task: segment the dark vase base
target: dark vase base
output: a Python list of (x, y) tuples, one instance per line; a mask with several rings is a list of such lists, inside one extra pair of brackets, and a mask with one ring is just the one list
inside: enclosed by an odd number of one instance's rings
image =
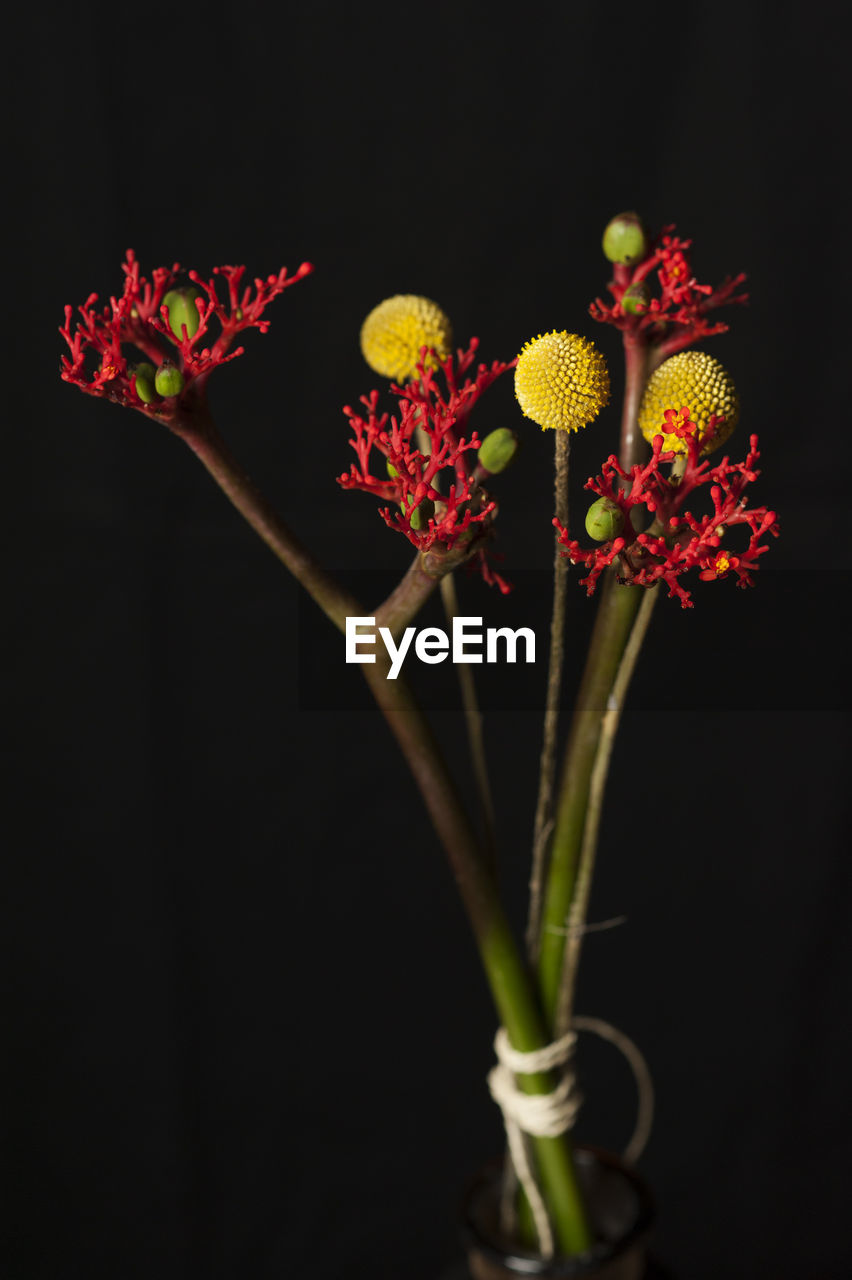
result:
[[(677, 1280), (676, 1274), (655, 1259), (650, 1257), (646, 1260), (645, 1269), (642, 1275), (642, 1280)], [(461, 1260), (442, 1270), (437, 1280), (474, 1280), (466, 1260)]]
[(650, 1192), (634, 1170), (615, 1156), (596, 1148), (579, 1146), (574, 1149), (577, 1171), (583, 1190), (595, 1242), (589, 1251), (579, 1256), (547, 1259), (529, 1252), (502, 1236), (499, 1229), (499, 1205), (502, 1163), (485, 1167), (469, 1186), (462, 1217), (462, 1234), (471, 1280), (515, 1280), (519, 1277), (537, 1277), (541, 1280), (652, 1280), (653, 1271), (649, 1271), (646, 1248), (655, 1212)]

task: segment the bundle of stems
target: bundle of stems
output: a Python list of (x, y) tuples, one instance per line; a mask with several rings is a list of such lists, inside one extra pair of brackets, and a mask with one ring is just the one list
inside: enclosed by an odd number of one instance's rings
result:
[[(498, 891), (493, 850), (493, 809), (487, 777), (480, 718), (469, 668), (461, 665), (463, 702), (475, 776), (485, 820), (479, 836), (425, 715), (404, 678), (388, 679), (389, 659), (378, 650), (375, 663), (361, 666), (375, 701), (411, 770), (458, 885), (498, 1015), (514, 1048), (526, 1053), (544, 1047), (570, 1026), (608, 765), (624, 699), (658, 591), (620, 586), (611, 570), (601, 595), (593, 634), (558, 779), (554, 765), (563, 654), (566, 560), (555, 552), (554, 601), (541, 779), (533, 842), (530, 917), (526, 950), (515, 938)], [(348, 616), (365, 616), (363, 605), (342, 589), (303, 546), (244, 471), (220, 435), (205, 404), (171, 424), (241, 514), (342, 633)], [(586, 1250), (592, 1239), (567, 1135), (532, 1139), (538, 1178), (559, 1251), (569, 1255)], [(638, 406), (653, 361), (645, 342), (625, 335), (626, 383), (622, 418), (620, 460), (626, 470), (636, 461), (643, 442), (637, 428)], [(396, 636), (406, 627), (438, 585), (438, 577), (425, 571), (419, 553), (399, 585), (371, 615)], [(556, 432), (557, 515), (563, 510), (567, 470), (567, 434)], [(551, 1093), (557, 1083), (550, 1071), (519, 1075), (521, 1090), (532, 1095)], [(455, 589), (450, 574), (439, 580), (448, 614), (455, 611)]]
[[(381, 647), (360, 669), (412, 773), (458, 885), (500, 1022), (517, 1054), (534, 1053), (563, 1038), (573, 1026), (575, 993), (609, 764), (623, 706), (660, 587), (660, 577), (673, 566), (703, 567), (701, 577), (724, 575), (735, 560), (741, 582), (760, 553), (759, 536), (776, 530), (774, 512), (746, 507), (741, 490), (755, 476), (756, 436), (746, 463), (709, 472), (698, 462), (699, 438), (697, 424), (677, 419), (678, 400), (655, 435), (648, 474), (679, 451), (661, 454), (664, 430), (677, 431), (683, 455), (645, 505), (653, 513), (661, 493), (671, 509), (667, 528), (654, 522), (638, 542), (657, 572), (640, 567), (637, 586), (620, 580), (613, 565), (624, 538), (611, 541), (592, 637), (559, 764), (559, 709), (561, 700), (568, 562), (561, 549), (567, 538), (568, 430), (555, 430), (555, 512), (562, 531), (555, 548), (552, 622), (539, 786), (533, 831), (529, 913), (525, 946), (512, 933), (497, 886), (494, 813), (479, 709), (469, 665), (457, 668), (482, 821), (474, 823), (422, 708)], [(313, 269), (305, 262), (292, 277), (284, 270), (242, 290), (243, 267), (223, 267), (230, 302), (223, 304), (215, 285), (190, 272), (192, 287), (165, 291), (179, 268), (160, 269), (148, 285), (132, 252), (127, 251), (124, 295), (99, 314), (91, 294), (74, 330), (70, 305), (61, 332), (72, 354), (63, 360), (64, 379), (161, 421), (188, 445), (239, 512), (343, 634), (349, 619), (366, 617), (365, 608), (336, 582), (297, 539), (227, 448), (210, 415), (205, 386), (211, 370), (242, 352), (229, 349), (242, 329), (267, 325), (262, 313), (270, 300)], [(685, 253), (690, 243), (664, 234), (650, 250), (634, 214), (611, 221), (603, 245), (614, 266), (614, 308), (596, 300), (591, 314), (616, 324), (623, 336), (625, 379), (619, 452), (606, 469), (639, 492), (643, 438), (638, 425), (644, 394), (655, 368), (698, 338), (727, 328), (706, 320), (709, 309), (735, 300), (742, 275), (714, 290), (694, 283)], [(453, 528), (458, 550), (437, 556), (420, 549), (396, 589), (368, 615), (396, 639), (438, 587), (449, 619), (458, 613), (453, 570), (473, 553), (467, 532), (496, 506), (468, 486), (462, 515), (456, 494), (448, 493), (443, 520)], [(530, 1153), (554, 1248), (567, 1256), (588, 1250), (593, 1236), (575, 1169), (570, 1132), (530, 1136)], [(386, 522), (411, 531), (429, 477), (443, 463), (424, 445), (408, 457), (413, 466), (399, 516), (384, 512)], [(692, 485), (713, 479), (714, 514), (702, 523), (677, 515), (685, 466)], [(408, 428), (422, 434), (427, 390), (426, 343), (408, 394)], [(712, 553), (726, 523), (748, 523), (753, 534), (746, 553)], [(529, 1096), (553, 1095), (558, 1083), (553, 1070), (520, 1070), (516, 1086)], [(471, 472), (460, 454), (472, 445), (459, 439), (432, 450), (476, 485), (480, 466)], [(375, 394), (362, 398), (371, 420), (354, 417), (357, 453), (366, 433), (382, 431)], [(445, 319), (429, 300), (397, 297), (388, 304), (414, 303), (419, 323), (441, 327)], [(607, 236), (614, 233), (639, 247), (629, 258), (607, 251)], [(649, 305), (645, 279), (658, 266), (664, 298)], [(397, 484), (362, 475), (357, 486), (382, 495)], [(677, 541), (686, 526), (698, 550), (687, 564)], [(153, 362), (130, 366), (120, 344), (132, 344)], [(452, 395), (457, 392), (451, 359), (442, 365)], [(90, 378), (85, 363), (94, 348), (101, 361)], [(207, 328), (215, 318), (223, 332), (211, 346)], [(508, 364), (477, 374), (483, 387)], [(385, 447), (389, 476), (398, 477), (393, 454)], [(468, 369), (477, 344), (458, 359)], [(624, 488), (618, 500), (632, 516)], [(385, 443), (399, 437), (396, 421)], [(715, 416), (707, 427), (713, 444)]]

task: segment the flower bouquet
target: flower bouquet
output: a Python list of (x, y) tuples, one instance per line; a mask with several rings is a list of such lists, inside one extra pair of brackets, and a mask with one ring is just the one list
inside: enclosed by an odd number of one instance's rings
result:
[[(476, 338), (455, 350), (450, 318), (429, 298), (400, 293), (372, 308), (361, 327), (361, 352), (382, 385), (346, 407), (352, 455), (340, 437), (337, 483), (376, 499), (381, 522), (414, 549), (409, 568), (386, 598), (373, 606), (350, 595), (301, 543), (226, 445), (211, 416), (206, 385), (214, 370), (243, 354), (242, 335), (252, 327), (266, 333), (271, 301), (312, 272), (311, 264), (247, 282), (244, 267), (222, 266), (207, 278), (174, 264), (143, 276), (133, 252), (126, 253), (123, 290), (100, 307), (96, 293), (65, 313), (62, 378), (86, 392), (143, 414), (183, 439), (244, 518), (341, 633), (340, 660), (359, 668), (407, 763), (459, 888), (497, 1014), (496, 1064), (487, 1081), (506, 1123), (506, 1155), (497, 1178), (484, 1178), (470, 1197), (467, 1215), (470, 1266), (477, 1277), (512, 1274), (638, 1276), (650, 1213), (648, 1197), (632, 1170), (650, 1125), (650, 1077), (639, 1050), (616, 1027), (575, 1013), (575, 995), (611, 752), (628, 689), (659, 595), (692, 609), (692, 590), (710, 583), (750, 585), (777, 526), (775, 512), (750, 500), (759, 458), (757, 437), (750, 434), (740, 462), (724, 451), (741, 415), (733, 378), (717, 358), (695, 346), (727, 330), (718, 309), (746, 301), (741, 274), (714, 287), (697, 282), (689, 244), (670, 225), (652, 237), (633, 212), (613, 218), (603, 234), (603, 252), (611, 266), (610, 297), (593, 301), (589, 317), (622, 333), (625, 364), (620, 429), (586, 487), (590, 496), (578, 518), (576, 496), (569, 509), (570, 439), (607, 410), (617, 378), (589, 336), (559, 330), (526, 339), (515, 359), (479, 362)], [(554, 434), (554, 499), (541, 501), (541, 519), (554, 525), (553, 600), (543, 710), (537, 802), (530, 822), (528, 923), (523, 941), (514, 936), (497, 873), (499, 810), (493, 797), (473, 667), (483, 663), (536, 661), (534, 631), (499, 626), (499, 599), (511, 589), (511, 571), (498, 565), (494, 547), (499, 502), (510, 502), (514, 461), (531, 423)], [(577, 1033), (601, 1034), (625, 1052), (640, 1082), (640, 1122), (623, 1160), (576, 1147), (571, 1135), (580, 1100), (572, 1060)], [(406, 679), (405, 663), (455, 665), (476, 792), (471, 806)], [(569, 726), (560, 725), (568, 621), (584, 595), (595, 598), (596, 618)], [(514, 378), (518, 419), (487, 432), (477, 427), (478, 403), (497, 379)], [(481, 630), (461, 605), (467, 572), (494, 586), (498, 625)], [(418, 614), (435, 592), (440, 594), (447, 625), (418, 628)]]

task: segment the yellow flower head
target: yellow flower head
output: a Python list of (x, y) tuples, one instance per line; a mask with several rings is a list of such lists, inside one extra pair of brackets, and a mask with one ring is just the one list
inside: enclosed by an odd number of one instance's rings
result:
[(592, 342), (578, 335), (553, 331), (526, 343), (519, 355), (515, 372), (515, 393), (523, 414), (542, 427), (570, 431), (577, 430), (594, 420), (609, 400), (610, 388), (608, 371), (604, 358)]
[(731, 377), (719, 362), (704, 352), (691, 350), (679, 353), (664, 361), (652, 375), (646, 387), (640, 407), (638, 421), (643, 435), (651, 443), (657, 434), (664, 437), (664, 449), (685, 454), (687, 446), (677, 436), (664, 430), (666, 410), (673, 409), (677, 414), (685, 407), (689, 408), (691, 420), (697, 424), (699, 442), (703, 441), (711, 415), (724, 416), (725, 421), (718, 426), (701, 453), (709, 453), (726, 440), (735, 428), (739, 415), (739, 401)]
[(427, 298), (416, 295), (396, 295), (378, 304), (369, 314), (363, 323), (360, 336), (362, 354), (370, 367), (377, 373), (401, 383), (415, 375), (422, 347), (426, 346), (436, 353), (437, 359), (429, 356), (426, 367), (436, 367), (437, 362), (450, 354), (452, 347), (452, 331), (450, 321), (437, 304)]

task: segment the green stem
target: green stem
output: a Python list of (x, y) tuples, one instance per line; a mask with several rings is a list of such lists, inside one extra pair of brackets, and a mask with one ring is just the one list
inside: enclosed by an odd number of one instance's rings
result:
[[(434, 825), (447, 854), (478, 945), (480, 956), (499, 1016), (513, 1046), (524, 1053), (544, 1046), (549, 1039), (538, 1007), (533, 985), (500, 903), (494, 880), (483, 863), (473, 832), (427, 722), (403, 680), (386, 681), (381, 664), (363, 667), (370, 687), (412, 771)], [(533, 1137), (532, 1142), (541, 1184), (560, 1251), (569, 1255), (589, 1248), (591, 1237), (573, 1163), (571, 1146), (565, 1138)], [(527, 1094), (538, 1095), (552, 1091), (556, 1082), (551, 1073), (540, 1072), (518, 1076), (519, 1085)]]
[(551, 860), (543, 907), (538, 972), (542, 1003), (549, 1026), (554, 1027), (562, 974), (567, 922), (574, 891), (578, 862), (585, 824), (590, 782), (611, 690), (643, 593), (639, 588), (620, 585), (610, 573), (604, 586), (576, 704), (565, 759), (552, 839)]
[[(568, 563), (556, 540), (554, 554), (553, 600), (550, 633), (550, 646), (542, 747), (540, 758), (538, 795), (534, 823), (529, 908), (526, 935), (526, 944), (529, 960), (534, 965), (538, 958), (542, 905), (549, 832), (552, 825), (553, 796), (555, 779), (559, 707), (564, 661), (564, 637)], [(555, 433), (555, 477), (554, 482), (556, 515), (564, 528), (568, 528), (569, 433), (558, 429)]]
[(641, 603), (609, 697), (591, 775), (588, 802), (576, 883), (567, 923), (567, 934), (560, 987), (554, 1026), (554, 1037), (564, 1034), (571, 1025), (582, 944), (588, 912), (589, 900), (597, 850), (604, 795), (612, 752), (626, 696), (659, 592), (659, 586), (642, 590)]
[[(592, 775), (613, 686), (644, 593), (641, 589), (616, 583), (614, 570), (609, 571), (605, 580), (567, 744), (551, 844), (551, 858), (544, 899), (538, 966), (538, 979), (543, 1008), (550, 1029), (555, 1028), (559, 1006), (569, 914), (574, 896), (579, 859), (584, 835)], [(636, 464), (646, 446), (638, 427), (638, 411), (652, 359), (645, 341), (627, 333), (624, 337), (626, 382), (621, 425), (620, 463), (625, 470)]]
[[(549, 1039), (531, 980), (500, 903), (494, 878), (488, 869), (454, 783), (428, 723), (403, 678), (388, 680), (389, 660), (377, 654), (376, 664), (362, 664), (362, 672), (411, 770), (448, 859), (470, 921), (495, 1005), (513, 1047), (525, 1053), (543, 1047)], [(334, 582), (299, 543), (224, 445), (208, 415), (199, 415), (171, 426), (190, 446), (236, 508), (341, 630), (348, 614), (360, 615), (361, 606)], [(558, 1248), (566, 1254), (583, 1252), (592, 1241), (567, 1138), (533, 1137), (532, 1144)], [(519, 1075), (519, 1085), (526, 1093), (538, 1095), (553, 1091), (555, 1080), (550, 1072)], [(415, 598), (427, 586), (412, 570), (410, 587)], [(397, 620), (399, 600), (389, 613)]]

